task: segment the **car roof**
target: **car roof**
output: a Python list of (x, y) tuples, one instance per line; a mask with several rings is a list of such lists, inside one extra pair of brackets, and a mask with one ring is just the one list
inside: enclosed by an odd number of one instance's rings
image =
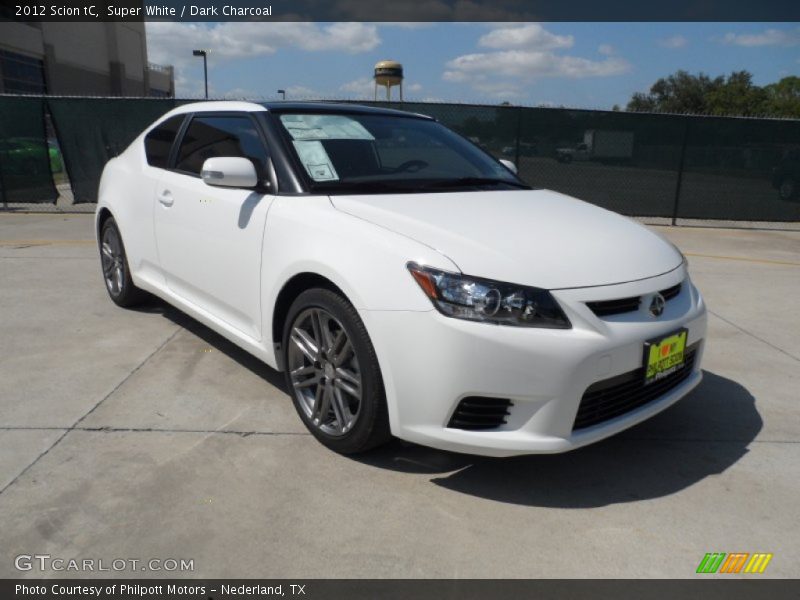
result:
[(369, 114), (393, 116), (415, 117), (433, 120), (430, 116), (399, 110), (373, 106), (336, 102), (271, 102), (257, 103), (242, 101), (203, 101), (181, 105), (170, 111), (166, 116), (197, 112), (227, 111), (256, 112), (290, 112), (295, 111), (329, 113)]
[(262, 104), (267, 110), (277, 112), (308, 111), (328, 113), (373, 114), (377, 115), (400, 116), (408, 117), (409, 115), (432, 120), (432, 117), (417, 113), (375, 106), (371, 106), (341, 102), (282, 102), (266, 102)]

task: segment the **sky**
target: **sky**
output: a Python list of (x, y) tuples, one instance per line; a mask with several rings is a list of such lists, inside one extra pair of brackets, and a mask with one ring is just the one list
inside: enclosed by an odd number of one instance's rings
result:
[(176, 66), (176, 96), (196, 98), (203, 94), (202, 58), (192, 57), (192, 49), (209, 49), (209, 96), (220, 98), (276, 99), (278, 89), (286, 89), (287, 99), (369, 99), (373, 97), (372, 71), (377, 60), (400, 60), (405, 70), (404, 94), (406, 100), (497, 104), (505, 101), (520, 105), (610, 109), (616, 104), (624, 106), (634, 92), (645, 91), (659, 78), (681, 69), (716, 76), (743, 69), (751, 72), (757, 85), (766, 85), (789, 75), (800, 75), (800, 26), (796, 23), (294, 23), (237, 22), (220, 23), (147, 22), (148, 54), (152, 62)]

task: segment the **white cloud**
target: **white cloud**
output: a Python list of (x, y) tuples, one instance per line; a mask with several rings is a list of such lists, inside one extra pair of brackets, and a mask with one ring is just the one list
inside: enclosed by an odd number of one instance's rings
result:
[(524, 95), (520, 85), (513, 82), (503, 81), (498, 81), (494, 82), (488, 81), (477, 81), (473, 83), (472, 88), (485, 96), (500, 100), (508, 100), (514, 98), (519, 98)]
[(616, 53), (615, 48), (609, 44), (599, 45), (598, 51), (603, 57), (598, 60), (571, 55), (562, 51), (574, 47), (575, 41), (573, 35), (555, 35), (537, 23), (530, 23), (520, 26), (510, 26), (506, 24), (495, 24), (493, 29), (479, 38), (477, 45), (494, 50), (461, 55), (447, 62), (441, 79), (448, 82), (467, 85), (475, 92), (494, 99), (509, 99), (526, 97), (533, 83), (542, 78), (564, 78), (605, 77), (621, 74), (630, 70), (631, 65)]
[(350, 95), (350, 97), (356, 97), (360, 98), (369, 97), (374, 97), (374, 82), (372, 78), (367, 77), (363, 77), (343, 84), (339, 87), (339, 91), (343, 92)]
[(189, 65), (199, 65), (199, 59), (192, 56), (192, 49), (209, 49), (208, 60), (211, 66), (222, 61), (271, 55), (283, 48), (290, 48), (313, 52), (339, 52), (354, 54), (371, 51), (380, 45), (381, 41), (376, 25), (357, 22), (341, 22), (324, 25), (302, 22), (265, 23), (261, 22), (228, 22), (209, 26), (197, 23), (157, 22), (146, 22), (147, 42), (149, 59), (156, 63), (174, 65), (176, 69), (176, 93), (180, 96), (198, 96), (198, 82), (186, 78), (183, 71)]
[(689, 42), (687, 38), (679, 34), (677, 34), (672, 36), (658, 40), (658, 45), (665, 48), (675, 49), (682, 48), (687, 46)]
[(444, 75), (445, 80), (460, 82), (485, 78), (490, 76), (519, 78), (528, 81), (543, 77), (555, 77), (574, 78), (610, 76), (627, 72), (631, 65), (621, 58), (611, 57), (597, 61), (579, 57), (555, 54), (551, 52), (514, 50), (500, 52), (468, 54), (457, 57), (446, 64), (447, 70)]
[(179, 66), (195, 59), (191, 53), (193, 49), (204, 48), (209, 50), (209, 60), (246, 58), (273, 54), (281, 48), (289, 47), (309, 51), (337, 51), (353, 54), (371, 51), (381, 43), (377, 27), (372, 24), (355, 22), (347, 23), (334, 23), (322, 26), (313, 23), (297, 22), (266, 23), (262, 22), (229, 22), (208, 26), (196, 23), (158, 22), (146, 22), (148, 54), (154, 62)]
[(556, 35), (547, 31), (539, 23), (530, 23), (520, 26), (500, 27), (482, 36), (478, 42), (480, 46), (497, 49), (514, 49), (547, 50), (572, 47), (575, 39), (570, 35), (564, 36)]
[(760, 33), (740, 34), (728, 33), (717, 40), (724, 44), (748, 47), (767, 46), (794, 46), (800, 44), (800, 28), (793, 30), (788, 30), (768, 29)]

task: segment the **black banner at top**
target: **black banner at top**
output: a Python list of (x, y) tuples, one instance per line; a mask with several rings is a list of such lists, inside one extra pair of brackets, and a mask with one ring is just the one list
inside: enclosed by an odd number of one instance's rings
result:
[(646, 21), (785, 22), (800, 21), (800, 2), (792, 0), (673, 0), (658, 2), (636, 0), (469, 0), (138, 0), (0, 0), (0, 20), (68, 22), (93, 21), (172, 21), (196, 22), (239, 21), (295, 21), (318, 22), (362, 21), (371, 22), (482, 22), (573, 21), (623, 22)]

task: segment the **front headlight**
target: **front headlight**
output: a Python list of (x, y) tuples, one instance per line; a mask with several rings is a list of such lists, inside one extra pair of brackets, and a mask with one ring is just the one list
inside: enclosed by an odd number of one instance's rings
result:
[(406, 267), (439, 312), (450, 317), (506, 325), (530, 327), (567, 329), (571, 327), (570, 322), (551, 294), (547, 290), (451, 273), (420, 266), (415, 263), (408, 263)]

